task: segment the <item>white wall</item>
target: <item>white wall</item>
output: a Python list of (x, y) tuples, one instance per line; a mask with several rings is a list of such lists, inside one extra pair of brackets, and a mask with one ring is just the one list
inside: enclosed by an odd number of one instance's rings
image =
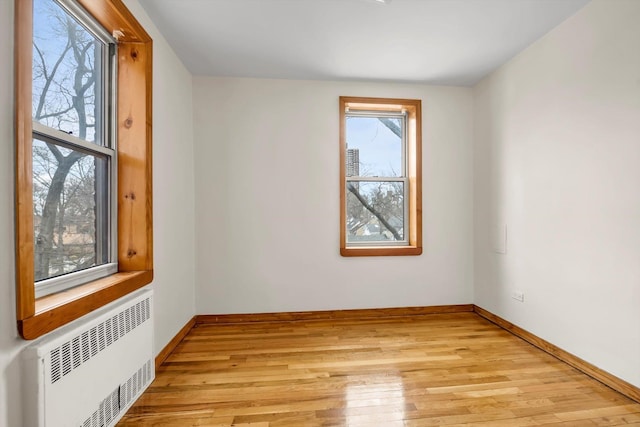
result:
[[(640, 120), (640, 3), (636, 0), (596, 0), (479, 84), (475, 89), (475, 303), (615, 375), (640, 387)], [(493, 252), (494, 226), (507, 224), (507, 252), (504, 256)], [(513, 289), (525, 292), (525, 302), (521, 303), (509, 298)]]
[(17, 356), (24, 343), (18, 338), (16, 324), (15, 307), (14, 208), (14, 150), (13, 73), (13, 1), (0, 0), (0, 426), (21, 426), (20, 387), (20, 367)]
[[(128, 5), (154, 38), (154, 143), (153, 150), (154, 172), (154, 248), (155, 278), (153, 284), (155, 291), (155, 348), (157, 353), (195, 313), (194, 280), (194, 241), (193, 140), (191, 76), (185, 69), (135, 1), (127, 1)], [(15, 318), (14, 222), (13, 195), (14, 170), (13, 99), (13, 0), (0, 0), (0, 426), (21, 426), (21, 393), (19, 351), (27, 342), (18, 339)]]
[[(640, 178), (640, 26), (640, 2), (633, 0), (596, 0), (473, 89), (409, 85), (214, 78), (192, 79), (135, 0), (125, 1), (154, 38), (154, 217), (156, 352), (196, 313), (228, 313), (285, 311), (475, 303), (640, 387), (640, 264), (637, 258), (640, 248), (640, 193), (636, 188)], [(341, 258), (338, 249), (338, 99), (340, 95), (419, 98), (423, 100), (424, 152), (423, 166), (424, 254), (417, 257)], [(18, 353), (25, 343), (16, 336), (15, 319), (13, 209), (13, 0), (0, 1), (0, 203), (0, 425), (21, 426), (20, 383)], [(508, 253), (502, 256), (491, 251), (496, 224), (508, 224)], [(509, 297), (513, 289), (525, 292), (524, 304)]]
[[(194, 82), (195, 152), (196, 161), (197, 313), (245, 313), (473, 303), (472, 212), (472, 94), (471, 89), (410, 85), (195, 77)], [(423, 100), (423, 208), (424, 254), (416, 257), (343, 258), (339, 254), (339, 134), (338, 99), (339, 95), (358, 96), (418, 98)]]
[(156, 353), (160, 351), (195, 314), (195, 278), (194, 177), (192, 77), (155, 26), (137, 0), (127, 0), (126, 4), (153, 39), (153, 190), (154, 260), (155, 345)]

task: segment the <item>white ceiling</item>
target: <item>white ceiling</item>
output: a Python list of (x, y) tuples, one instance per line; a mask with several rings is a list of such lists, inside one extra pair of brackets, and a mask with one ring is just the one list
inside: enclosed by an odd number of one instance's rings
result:
[(253, 77), (297, 79), (398, 81), (453, 85), (472, 85), (583, 7), (590, 0), (392, 0), (385, 5), (373, 0), (139, 0), (145, 9), (187, 67), (194, 75)]

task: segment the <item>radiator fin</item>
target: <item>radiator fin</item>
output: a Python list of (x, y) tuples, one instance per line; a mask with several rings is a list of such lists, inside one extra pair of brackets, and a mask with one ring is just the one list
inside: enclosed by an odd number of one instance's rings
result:
[(131, 306), (87, 331), (82, 332), (70, 340), (51, 350), (49, 354), (51, 365), (51, 373), (50, 380), (51, 384), (55, 383), (107, 348), (113, 343), (142, 324), (150, 318), (150, 298), (147, 298)]
[(137, 396), (146, 388), (151, 379), (152, 360), (150, 359), (137, 371), (120, 386), (112, 392), (100, 403), (99, 408), (92, 413), (79, 427), (99, 427), (110, 426), (111, 421), (116, 419), (117, 415), (130, 404), (134, 401)]
[(24, 426), (31, 427), (114, 427), (126, 412), (150, 385), (155, 376), (153, 346), (153, 289), (140, 289), (106, 307), (97, 310), (57, 330), (28, 346), (23, 351), (22, 369), (24, 394), (23, 411)]
[(60, 347), (58, 347), (50, 351), (51, 363), (51, 383), (55, 383), (61, 378)]
[(73, 367), (74, 369), (79, 367), (82, 362), (81, 341), (81, 337), (79, 336), (75, 336), (72, 341), (73, 351)]

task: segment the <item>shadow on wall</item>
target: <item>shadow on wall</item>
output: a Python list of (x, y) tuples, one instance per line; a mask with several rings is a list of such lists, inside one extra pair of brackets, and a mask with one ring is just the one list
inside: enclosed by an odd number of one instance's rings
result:
[[(22, 385), (20, 381), (21, 373), (20, 352), (13, 357), (13, 358), (4, 368), (1, 377), (4, 385), (3, 396), (0, 397), (0, 406), (6, 408), (6, 420), (0, 419), (0, 424), (6, 422), (8, 427), (21, 425), (22, 413), (21, 396), (22, 398)], [(0, 348), (0, 352), (4, 351)]]

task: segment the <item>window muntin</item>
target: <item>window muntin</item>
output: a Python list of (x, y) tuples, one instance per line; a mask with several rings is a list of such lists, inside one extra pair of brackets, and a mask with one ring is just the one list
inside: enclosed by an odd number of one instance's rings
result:
[(346, 241), (351, 246), (393, 245), (409, 245), (404, 231), (408, 222), (407, 196), (408, 184), (406, 172), (406, 114), (395, 112), (373, 111), (346, 112), (346, 199)]
[(404, 229), (407, 222), (406, 215), (407, 211), (406, 206), (405, 185), (404, 181), (355, 181), (347, 180), (347, 243), (353, 246), (361, 245), (365, 246), (378, 245), (407, 245)]
[(85, 12), (74, 2), (67, 0), (34, 0), (33, 51), (33, 84), (32, 95), (33, 107), (32, 112), (33, 120), (53, 129), (57, 129), (86, 141), (108, 146), (112, 139), (105, 135), (109, 105), (108, 93), (111, 81), (109, 63), (113, 63), (108, 47), (115, 46), (114, 40)]
[(34, 9), (32, 77), (32, 117), (33, 141), (32, 145), (34, 257), (35, 298), (66, 289), (116, 272), (116, 206), (114, 193), (116, 168), (115, 133), (113, 129), (114, 104), (111, 100), (115, 84), (115, 41), (75, 3), (67, 1), (34, 0)]
[[(117, 92), (112, 88), (112, 99), (117, 106), (111, 126), (118, 131), (112, 133), (113, 148), (117, 148), (117, 163), (118, 179), (111, 192), (117, 212), (118, 222), (112, 231), (118, 238), (117, 273), (51, 295), (36, 297), (34, 282), (33, 169), (32, 148), (34, 123), (32, 119), (33, 67), (33, 0), (20, 0), (15, 3), (15, 123), (15, 162), (16, 312), (18, 332), (25, 339), (34, 339), (54, 330), (150, 283), (153, 278), (152, 128), (152, 88), (153, 40), (122, 2), (113, 0), (58, 0), (71, 10), (82, 8), (109, 33), (117, 34), (118, 54), (111, 69), (119, 88)], [(67, 279), (83, 272), (65, 274)], [(101, 147), (93, 143), (94, 148), (100, 151)]]
[(421, 100), (351, 97), (340, 97), (340, 253), (344, 256), (375, 256), (418, 255), (422, 254), (421, 131)]

